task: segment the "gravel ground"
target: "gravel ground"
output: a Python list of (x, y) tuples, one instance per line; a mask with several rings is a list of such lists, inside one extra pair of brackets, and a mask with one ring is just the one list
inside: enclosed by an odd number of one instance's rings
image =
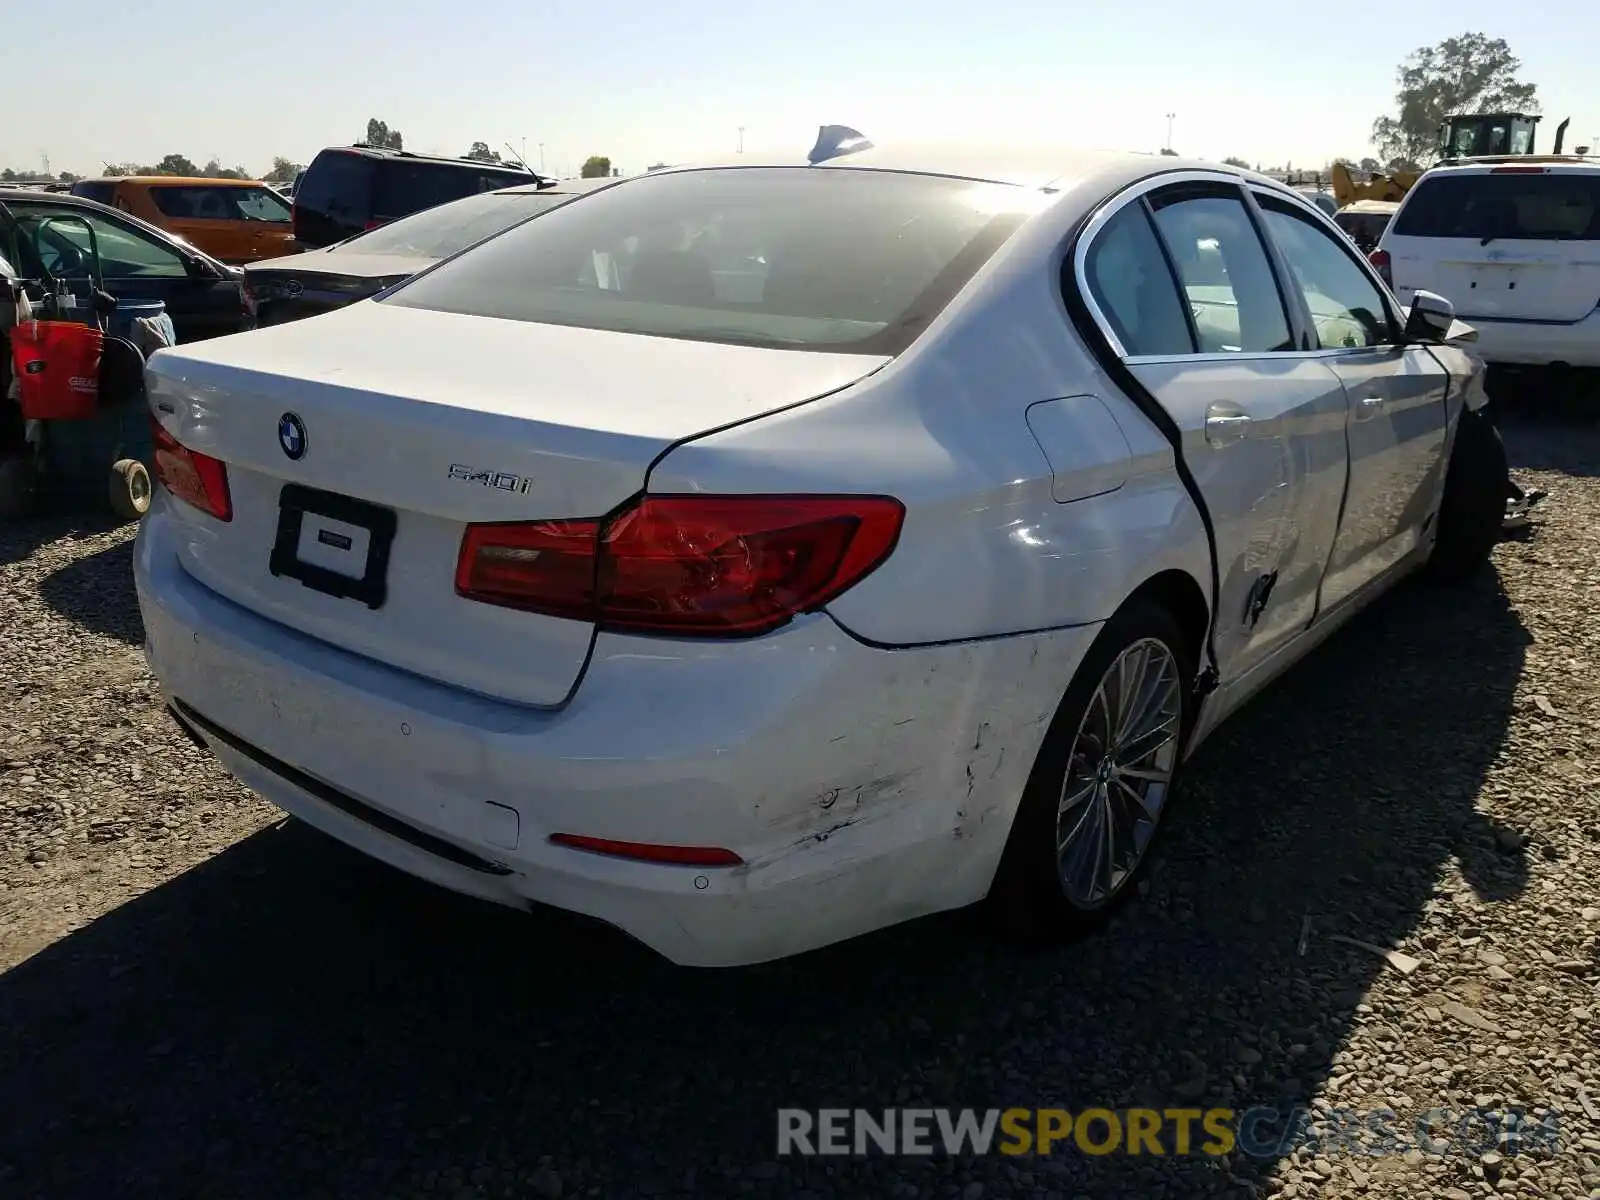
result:
[[(346, 851), (253, 798), (173, 730), (143, 665), (129, 570), (130, 529), (82, 532), (50, 521), (0, 529), (0, 651), (8, 684), (0, 736), (0, 1196), (10, 1197), (771, 1196), (1247, 1196), (1600, 1196), (1600, 1074), (1596, 942), (1600, 929), (1600, 427), (1521, 416), (1507, 430), (1522, 481), (1551, 492), (1534, 535), (1499, 548), (1496, 574), (1459, 593), (1403, 589), (1365, 615), (1222, 732), (1202, 754), (1147, 896), (1105, 934), (1068, 949), (1030, 955), (989, 942), (962, 914), (929, 920), (786, 963), (723, 974), (675, 970), (615, 935), (556, 913), (525, 917), (433, 891)], [(1458, 1137), (1431, 1155), (1354, 1156), (1328, 1144), (1279, 1156), (799, 1160), (774, 1156), (777, 1107), (1141, 1105), (1392, 1107), (1403, 1133), (1424, 1110), (1522, 1109), (1560, 1124), (1553, 1151), (1492, 1155)], [(1409, 975), (1343, 935), (1419, 959)]]

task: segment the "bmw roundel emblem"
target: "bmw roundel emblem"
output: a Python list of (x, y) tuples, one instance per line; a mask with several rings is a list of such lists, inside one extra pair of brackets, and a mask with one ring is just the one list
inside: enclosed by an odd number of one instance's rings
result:
[(308, 442), (306, 430), (303, 422), (299, 416), (288, 411), (281, 416), (278, 425), (278, 437), (281, 447), (288, 458), (292, 460), (299, 460), (305, 455)]

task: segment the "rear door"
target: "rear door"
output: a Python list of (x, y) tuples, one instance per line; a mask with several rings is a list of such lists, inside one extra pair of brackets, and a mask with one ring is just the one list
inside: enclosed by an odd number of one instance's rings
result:
[(1402, 304), (1409, 304), (1417, 288), (1433, 291), (1451, 300), (1463, 320), (1483, 319), (1569, 324), (1585, 319), (1600, 306), (1600, 169), (1554, 165), (1508, 165), (1445, 170), (1425, 177), (1403, 204), (1382, 244), (1390, 256), (1395, 289)]
[(1239, 678), (1303, 630), (1314, 617), (1318, 589), (1335, 533), (1346, 478), (1345, 403), (1341, 382), (1323, 361), (1304, 351), (1242, 190), (1234, 183), (1196, 174), (1183, 182), (1159, 183), (1121, 204), (1086, 240), (1079, 261), (1079, 280), (1128, 368), (1180, 427), (1184, 454), (1212, 516), (1221, 586), (1217, 604), (1216, 651), (1224, 682)]
[(1350, 475), (1339, 530), (1322, 589), (1321, 607), (1332, 607), (1387, 573), (1418, 546), (1440, 495), (1448, 419), (1446, 401), (1450, 377), (1426, 348), (1402, 344), (1397, 313), (1376, 280), (1347, 243), (1287, 200), (1261, 192), (1258, 197), (1267, 230), (1288, 267), (1295, 300), (1304, 304), (1323, 362), (1341, 379), (1350, 413), (1348, 428)]
[(321, 152), (303, 173), (296, 187), (293, 205), (293, 236), (300, 246), (307, 249), (324, 247), (360, 233), (371, 225), (374, 180), (376, 159), (372, 156), (344, 150), (329, 149)]

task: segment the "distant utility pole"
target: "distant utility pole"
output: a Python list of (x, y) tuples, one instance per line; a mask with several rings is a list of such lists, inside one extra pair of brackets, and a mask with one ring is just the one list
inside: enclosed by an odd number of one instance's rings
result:
[(1173, 133), (1173, 125), (1176, 114), (1169, 112), (1166, 116), (1167, 126), (1166, 149), (1172, 151)]
[(739, 126), (738, 132), (737, 152), (741, 154), (744, 152), (744, 138), (745, 126)]
[(41, 156), (44, 174), (48, 177), (54, 178), (51, 168), (50, 158), (47, 151), (41, 151)]

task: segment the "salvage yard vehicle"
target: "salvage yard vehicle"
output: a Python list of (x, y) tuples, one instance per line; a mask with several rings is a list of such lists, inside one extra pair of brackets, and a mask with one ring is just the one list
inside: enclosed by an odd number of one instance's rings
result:
[[(99, 248), (104, 290), (120, 301), (161, 301), (173, 322), (178, 341), (187, 342), (242, 331), (245, 321), (241, 273), (163, 230), (87, 198), (0, 187), (0, 200), (16, 218), (22, 231), (22, 245), (9, 247), (11, 260), (22, 270), (35, 252), (42, 255), (41, 267), (50, 275), (64, 278), (86, 307), (90, 291), (90, 229)], [(50, 222), (37, 246), (33, 235), (39, 224)]]
[(1293, 189), (1253, 173), (1168, 157), (879, 148), (849, 129), (826, 127), (807, 159), (757, 156), (636, 176), (508, 230), (370, 301), (237, 339), (157, 353), (148, 368), (164, 485), (136, 541), (135, 570), (150, 662), (177, 721), (250, 787), (312, 825), (416, 876), (504, 905), (552, 904), (608, 921), (682, 965), (752, 964), (985, 898), (1006, 929), (1046, 938), (1094, 928), (1133, 892), (1193, 750), (1231, 713), (1374, 598), (1414, 572), (1453, 582), (1485, 566), (1504, 512), (1507, 459), (1482, 409), (1481, 370), (1447, 301), (1421, 292), (1404, 311), (1338, 227)]
[(1441, 166), (1425, 174), (1407, 195), (1372, 256), (1403, 302), (1422, 289), (1448, 297), (1479, 332), (1478, 351), (1491, 366), (1600, 368), (1600, 160), (1568, 156), (1526, 156)]
[(1397, 202), (1376, 200), (1358, 200), (1339, 209), (1333, 214), (1334, 221), (1351, 239), (1363, 253), (1370, 253), (1377, 248), (1384, 232), (1387, 228), (1399, 206)]
[(258, 262), (245, 269), (245, 296), (253, 327), (276, 324), (331, 310), (381, 292), (442, 259), (512, 225), (612, 181), (610, 179), (570, 181), (546, 188), (523, 187), (478, 194), (431, 208), (322, 249)]
[(265, 183), (244, 180), (157, 176), (81, 180), (71, 186), (73, 194), (114, 207), (174, 234), (221, 261), (236, 265), (286, 253), (293, 248), (291, 204)]
[(361, 145), (323, 148), (296, 179), (293, 201), (293, 234), (299, 250), (317, 249), (428, 208), (479, 193), (511, 187), (549, 187), (553, 182), (519, 166), (466, 159), (437, 158), (403, 151)]

